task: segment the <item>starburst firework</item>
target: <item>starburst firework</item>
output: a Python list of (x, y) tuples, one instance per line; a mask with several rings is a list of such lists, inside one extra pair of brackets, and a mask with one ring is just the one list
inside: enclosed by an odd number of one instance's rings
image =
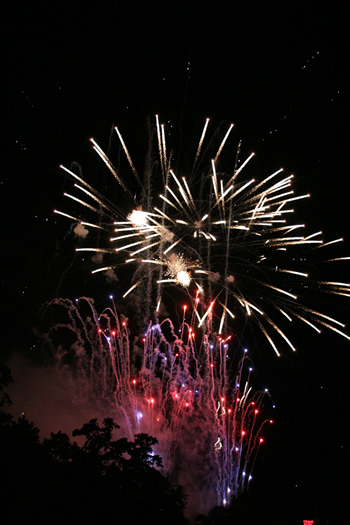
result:
[[(173, 154), (168, 154), (164, 128), (156, 117), (157, 138), (162, 179), (162, 192), (154, 199), (147, 193), (142, 207), (132, 198), (130, 209), (121, 213), (99, 193), (71, 170), (62, 168), (80, 183), (74, 186), (86, 196), (84, 200), (72, 195), (65, 195), (100, 217), (100, 222), (86, 222), (77, 217), (58, 212), (88, 227), (102, 229), (111, 234), (109, 248), (78, 248), (78, 251), (91, 251), (112, 255), (111, 264), (97, 268), (96, 272), (118, 267), (123, 264), (135, 265), (143, 271), (142, 277), (125, 290), (124, 297), (136, 289), (144, 279), (154, 279), (154, 304), (159, 306), (165, 286), (175, 285), (186, 291), (190, 297), (197, 296), (195, 290), (199, 290), (202, 296), (201, 305), (208, 304), (206, 311), (197, 312), (198, 324), (202, 326), (208, 313), (215, 311), (218, 321), (217, 331), (223, 334), (229, 318), (244, 316), (253, 321), (278, 355), (281, 342), (295, 349), (284, 328), (285, 322), (298, 319), (318, 332), (325, 326), (350, 340), (344, 330), (345, 324), (307, 303), (307, 296), (320, 292), (350, 297), (349, 283), (313, 279), (301, 254), (313, 255), (343, 239), (323, 243), (322, 232), (307, 234), (305, 224), (293, 223), (289, 220), (293, 213), (292, 204), (311, 195), (294, 195), (292, 187), (293, 175), (284, 175), (282, 168), (260, 180), (253, 178), (243, 180), (244, 171), (255, 154), (250, 155), (238, 166), (237, 162), (230, 174), (220, 171), (221, 156), (233, 127), (229, 127), (207, 167), (206, 173), (198, 170), (209, 121), (206, 121), (195, 156), (194, 167), (189, 177), (179, 177), (172, 168)], [(127, 195), (132, 196), (125, 182), (102, 149), (92, 140), (94, 148)], [(119, 130), (115, 128), (135, 178), (142, 187), (141, 182)], [(325, 257), (330, 261), (350, 259), (348, 257)], [(121, 214), (126, 220), (118, 220)]]

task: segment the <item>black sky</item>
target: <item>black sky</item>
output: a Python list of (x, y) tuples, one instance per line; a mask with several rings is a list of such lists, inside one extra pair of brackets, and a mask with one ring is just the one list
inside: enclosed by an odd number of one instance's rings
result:
[[(7, 131), (9, 167), (1, 176), (3, 238), (4, 244), (2, 283), (3, 355), (7, 358), (15, 351), (26, 352), (32, 343), (31, 330), (41, 303), (66, 290), (59, 288), (63, 270), (58, 252), (69, 226), (55, 217), (52, 210), (59, 206), (68, 183), (58, 169), (60, 163), (68, 165), (74, 160), (82, 164), (87, 177), (94, 176), (95, 163), (89, 140), (91, 136), (104, 146), (108, 144), (111, 126), (118, 125), (141, 171), (145, 147), (144, 121), (156, 113), (189, 138), (192, 128), (198, 130), (207, 116), (212, 119), (213, 127), (224, 121), (235, 123), (235, 133), (247, 150), (257, 152), (257, 168), (267, 175), (281, 166), (296, 175), (298, 190), (312, 193), (312, 199), (299, 209), (312, 230), (322, 229), (328, 241), (338, 235), (345, 237), (342, 254), (350, 256), (349, 211), (348, 127), (349, 117), (348, 67), (349, 45), (345, 9), (281, 7), (273, 9), (216, 2), (208, 7), (173, 4), (156, 6), (103, 2), (101, 6), (77, 2), (70, 6), (45, 4), (33, 6), (30, 2), (8, 18), (12, 33), (7, 46), (11, 64), (7, 72), (8, 93), (5, 105), (9, 116)], [(344, 494), (338, 485), (349, 454), (347, 423), (349, 344), (335, 334), (323, 334), (322, 339), (312, 335), (301, 337), (298, 354), (260, 363), (261, 376), (271, 385), (280, 404), (276, 416), (276, 432), (262, 462), (273, 491), (279, 482), (290, 491), (290, 498), (310, 499), (315, 513), (328, 494), (327, 509), (337, 508)], [(349, 307), (340, 312), (345, 323), (349, 317)], [(342, 267), (340, 273), (349, 281), (349, 270)]]

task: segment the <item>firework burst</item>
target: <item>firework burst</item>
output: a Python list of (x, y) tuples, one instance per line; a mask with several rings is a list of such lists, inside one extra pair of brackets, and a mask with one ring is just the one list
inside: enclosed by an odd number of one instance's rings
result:
[(50, 345), (57, 368), (67, 374), (70, 369), (76, 386), (74, 397), (88, 399), (93, 405), (103, 403), (102, 412), (114, 416), (125, 435), (132, 440), (135, 433), (146, 432), (157, 437), (158, 443), (156, 453), (162, 455), (165, 472), (175, 481), (184, 485), (189, 494), (195, 509), (199, 513), (201, 495), (208, 499), (202, 509), (205, 513), (215, 504), (225, 505), (248, 487), (251, 482), (256, 458), (266, 436), (267, 427), (272, 423), (271, 414), (273, 410), (272, 398), (267, 390), (257, 391), (253, 381), (254, 373), (247, 349), (236, 351), (229, 335), (225, 339), (214, 334), (211, 326), (212, 318), (208, 315), (200, 336), (195, 328), (193, 312), (184, 307), (182, 322), (177, 328), (169, 317), (158, 324), (150, 323), (142, 338), (130, 343), (128, 321), (117, 313), (113, 299), (110, 306), (98, 315), (91, 299), (83, 297), (74, 301), (58, 298), (47, 304), (42, 318), (46, 329), (44, 338), (46, 347)]
[[(130, 209), (121, 212), (75, 173), (62, 166), (77, 182), (74, 187), (84, 194), (84, 200), (69, 194), (64, 194), (91, 213), (97, 214), (99, 221), (86, 222), (77, 217), (54, 210), (86, 227), (106, 230), (110, 236), (110, 245), (102, 248), (84, 247), (76, 250), (104, 253), (112, 262), (93, 271), (98, 272), (125, 265), (136, 265), (142, 275), (125, 289), (124, 297), (135, 290), (145, 279), (152, 279), (153, 301), (157, 313), (166, 286), (176, 286), (193, 297), (201, 294), (201, 309), (196, 309), (199, 327), (205, 324), (206, 315), (216, 313), (218, 334), (226, 333), (228, 319), (243, 317), (253, 321), (278, 355), (280, 345), (285, 344), (296, 350), (286, 333), (285, 324), (294, 320), (301, 321), (319, 333), (324, 326), (350, 340), (349, 336), (344, 332), (345, 324), (312, 306), (312, 300), (308, 303), (308, 295), (314, 299), (316, 292), (350, 297), (349, 283), (321, 280), (310, 275), (305, 255), (314, 263), (314, 255), (322, 249), (323, 253), (342, 238), (323, 243), (322, 232), (305, 233), (305, 224), (291, 222), (294, 203), (311, 195), (295, 195), (292, 187), (293, 175), (284, 175), (282, 168), (260, 180), (243, 177), (254, 156), (253, 152), (239, 166), (237, 161), (228, 173), (220, 170), (220, 160), (233, 128), (231, 124), (203, 172), (202, 148), (206, 142), (209, 120), (205, 123), (194, 158), (193, 168), (188, 177), (177, 175), (172, 167), (175, 154), (169, 153), (165, 138), (165, 129), (156, 117), (156, 133), (162, 182), (160, 195), (153, 197), (141, 189), (142, 205), (135, 203), (135, 198), (111, 161), (93, 139), (93, 147), (130, 200)], [(143, 187), (120, 132), (115, 128), (133, 174), (139, 185)], [(350, 257), (333, 257), (325, 255), (323, 261), (342, 261)]]

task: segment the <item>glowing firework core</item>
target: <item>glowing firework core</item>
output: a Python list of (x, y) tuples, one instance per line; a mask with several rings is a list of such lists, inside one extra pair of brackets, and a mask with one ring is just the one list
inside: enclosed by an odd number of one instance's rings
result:
[(191, 282), (191, 276), (187, 269), (188, 264), (183, 255), (176, 256), (175, 254), (172, 254), (169, 261), (167, 261), (167, 270), (166, 274), (173, 280), (184, 287), (188, 287)]
[(140, 227), (148, 225), (148, 222), (147, 213), (141, 210), (133, 210), (132, 212), (127, 218), (131, 223), (137, 227)]
[(191, 278), (189, 273), (185, 271), (181, 271), (177, 273), (177, 282), (183, 286), (186, 287), (188, 287), (191, 281)]

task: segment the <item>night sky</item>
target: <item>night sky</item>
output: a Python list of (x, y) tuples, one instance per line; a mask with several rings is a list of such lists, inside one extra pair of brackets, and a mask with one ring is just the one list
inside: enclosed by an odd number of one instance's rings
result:
[[(103, 304), (107, 290), (97, 290), (89, 271), (81, 267), (73, 249), (65, 240), (71, 223), (52, 214), (55, 208), (70, 210), (62, 194), (73, 186), (58, 167), (76, 160), (83, 168), (86, 179), (93, 185), (97, 182), (97, 161), (89, 140), (91, 136), (107, 150), (112, 126), (118, 124), (138, 170), (142, 173), (146, 144), (145, 121), (157, 114), (176, 133), (181, 130), (184, 149), (194, 129), (198, 135), (206, 117), (210, 117), (212, 127), (235, 122), (234, 134), (247, 152), (256, 151), (256, 167), (264, 177), (282, 166), (287, 173), (295, 173), (297, 193), (310, 192), (313, 197), (298, 207), (299, 215), (312, 231), (322, 230), (326, 240), (344, 237), (340, 255), (350, 256), (349, 173), (347, 153), (349, 140), (348, 59), (350, 49), (345, 10), (333, 11), (328, 7), (312, 9), (227, 6), (221, 2), (198, 8), (168, 4), (157, 9), (148, 3), (140, 7), (132, 2), (122, 8), (115, 2), (88, 5), (78, 2), (68, 7), (27, 4), (8, 18), (11, 30), (7, 47), (11, 65), (6, 74), (8, 90), (5, 106), (10, 119), (7, 126), (9, 164), (1, 173), (3, 256), (1, 316), (3, 321), (2, 358), (13, 364), (20, 378), (12, 393), (13, 401), (27, 399), (26, 414), (35, 421), (36, 412), (41, 413), (35, 368), (22, 374), (18, 356), (31, 355), (41, 305), (56, 296), (71, 297), (95, 293), (97, 304)], [(296, 504), (309, 513), (305, 518), (326, 513), (334, 520), (346, 514), (346, 476), (349, 467), (348, 400), (349, 342), (333, 333), (316, 334), (312, 331), (296, 334), (298, 353), (285, 352), (278, 360), (269, 346), (256, 348), (256, 364), (262, 381), (268, 385), (276, 402), (275, 427), (257, 465), (257, 488), (268, 497), (285, 498), (285, 507)], [(350, 304), (342, 297), (332, 312), (347, 324)], [(334, 280), (349, 280), (349, 269), (342, 263)]]

